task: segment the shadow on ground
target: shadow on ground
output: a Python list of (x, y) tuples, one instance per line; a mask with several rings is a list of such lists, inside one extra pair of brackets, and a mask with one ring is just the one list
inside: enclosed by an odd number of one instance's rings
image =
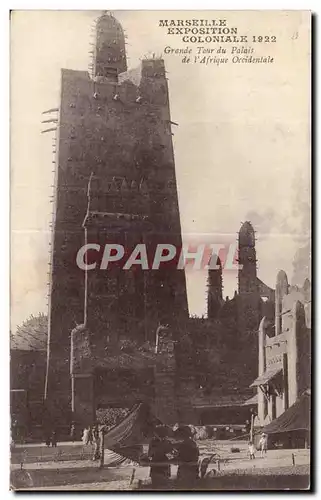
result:
[(99, 467), (81, 468), (57, 468), (59, 467), (51, 469), (37, 469), (31, 470), (21, 469), (12, 471), (10, 477), (10, 483), (13, 490), (25, 489), (32, 488), (55, 487), (79, 484), (84, 484), (88, 483), (90, 490), (90, 483), (98, 483), (109, 482), (117, 480), (121, 477), (123, 480), (128, 475), (128, 485), (132, 469), (128, 468), (128, 470), (116, 468), (114, 469), (100, 469)]
[[(268, 469), (258, 469), (251, 473), (242, 471), (231, 473), (219, 473), (214, 477), (210, 477), (199, 480), (196, 484), (192, 485), (177, 484), (174, 480), (170, 482), (166, 490), (186, 491), (238, 491), (261, 490), (308, 490), (310, 486), (309, 466), (299, 466), (294, 468), (281, 468), (277, 473), (273, 473)], [(141, 484), (136, 487), (137, 490), (152, 491), (151, 484)]]
[[(69, 484), (74, 491), (78, 485), (81, 490), (90, 491), (92, 486), (96, 491), (99, 482), (102, 490), (107, 489), (103, 486), (108, 484), (108, 490), (113, 490), (113, 482), (122, 482), (121, 490), (152, 491), (151, 485), (142, 483), (130, 486), (132, 468), (116, 469), (82, 468), (62, 469), (25, 470), (16, 470), (11, 473), (11, 481), (12, 489), (19, 490), (38, 489), (47, 488), (53, 490), (61, 488), (67, 490)], [(177, 484), (175, 480), (170, 481), (161, 491), (175, 490), (180, 491), (237, 491), (260, 490), (306, 490), (310, 488), (309, 466), (298, 466), (293, 468), (280, 468), (277, 472), (270, 469), (258, 469), (254, 471), (241, 471), (226, 473), (219, 473), (215, 476), (202, 479), (193, 484)]]

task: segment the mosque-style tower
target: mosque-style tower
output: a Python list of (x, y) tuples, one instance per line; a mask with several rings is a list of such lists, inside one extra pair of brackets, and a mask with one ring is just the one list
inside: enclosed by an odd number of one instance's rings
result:
[(94, 254), (98, 261), (96, 269), (86, 273), (76, 265), (77, 252), (86, 242), (103, 246), (107, 243), (124, 245), (126, 257), (139, 242), (146, 245), (150, 267), (157, 243), (173, 244), (178, 249), (182, 247), (172, 136), (167, 79), (163, 59), (144, 59), (133, 77), (127, 70), (124, 32), (119, 22), (112, 15), (104, 14), (96, 22), (92, 72), (63, 69), (61, 76), (61, 91), (58, 126), (59, 137), (57, 147), (55, 196), (50, 285), (48, 356), (46, 386), (46, 399), (52, 407), (64, 409), (70, 405), (70, 333), (77, 324), (85, 323), (97, 343), (103, 339), (116, 345), (121, 337), (129, 336), (136, 341), (154, 340), (157, 326), (162, 323), (173, 325), (181, 316), (188, 316), (185, 276), (184, 270), (177, 270), (175, 261), (159, 270), (143, 270), (137, 266), (125, 271), (116, 267), (109, 272), (99, 268), (101, 254)]

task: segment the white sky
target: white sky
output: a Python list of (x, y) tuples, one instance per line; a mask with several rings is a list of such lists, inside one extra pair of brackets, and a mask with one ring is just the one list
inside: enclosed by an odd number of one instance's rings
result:
[[(171, 117), (180, 126), (175, 128), (174, 144), (182, 228), (184, 233), (204, 233), (237, 233), (242, 221), (251, 218), (257, 232), (258, 276), (273, 288), (277, 271), (282, 267), (291, 278), (294, 253), (304, 242), (301, 237), (310, 229), (305, 224), (307, 208), (301, 203), (309, 203), (308, 191), (310, 154), (309, 117), (309, 35), (307, 14), (280, 12), (229, 12), (214, 16), (227, 18), (229, 26), (237, 26), (242, 34), (276, 33), (278, 40), (273, 47), (263, 47), (259, 53), (273, 55), (276, 63), (268, 65), (236, 65), (218, 66), (182, 65), (177, 56), (164, 55), (169, 81)], [(12, 329), (31, 314), (46, 311), (49, 229), (53, 173), (50, 134), (41, 135), (41, 111), (59, 105), (60, 67), (85, 70), (88, 65), (91, 22), (99, 13), (88, 11), (22, 11), (13, 13), (11, 33), (11, 184), (11, 222), (12, 240), (11, 285)], [(186, 46), (179, 37), (166, 36), (164, 28), (158, 28), (158, 19), (212, 18), (214, 14), (193, 15), (146, 11), (114, 12), (128, 34), (129, 67), (135, 67), (144, 54), (161, 54), (167, 45), (177, 48)], [(189, 282), (190, 313), (202, 314), (205, 305), (204, 273), (194, 273)], [(236, 275), (230, 273), (225, 276), (225, 294), (231, 295), (236, 287)]]

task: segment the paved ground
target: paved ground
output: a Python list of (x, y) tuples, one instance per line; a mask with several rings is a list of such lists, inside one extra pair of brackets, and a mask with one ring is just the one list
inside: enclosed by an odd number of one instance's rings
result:
[[(43, 490), (129, 490), (140, 480), (144, 483), (148, 482), (149, 474), (149, 467), (138, 467), (129, 463), (119, 467), (105, 467), (102, 471), (96, 463), (90, 460), (92, 452), (91, 447), (83, 447), (81, 443), (64, 443), (55, 448), (50, 448), (40, 445), (33, 445), (17, 446), (12, 453), (12, 484), (14, 489)], [(309, 450), (269, 450), (266, 457), (260, 459), (259, 452), (254, 460), (249, 460), (247, 452), (247, 444), (243, 442), (234, 442), (206, 440), (198, 443), (201, 456), (206, 456), (216, 452), (218, 460), (209, 466), (210, 475), (216, 476), (216, 486), (209, 486), (203, 489), (225, 489), (226, 476), (230, 476), (229, 481), (236, 484), (232, 476), (246, 476), (246, 488), (256, 487), (257, 481), (254, 476), (270, 475), (288, 478), (295, 476), (307, 476), (309, 472), (310, 455)], [(106, 464), (115, 457), (106, 449)], [(288, 480), (281, 480), (280, 484), (287, 488)], [(172, 465), (172, 476), (175, 477), (177, 467)], [(240, 449), (235, 453), (231, 452), (232, 447)]]

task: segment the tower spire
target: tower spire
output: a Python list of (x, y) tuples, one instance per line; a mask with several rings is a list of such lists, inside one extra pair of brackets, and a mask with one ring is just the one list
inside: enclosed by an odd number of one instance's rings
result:
[(125, 72), (127, 69), (127, 65), (125, 47), (125, 36), (121, 24), (109, 12), (105, 12), (97, 19), (96, 26), (96, 35), (94, 55), (94, 77), (103, 77), (115, 82), (117, 82), (119, 73)]

